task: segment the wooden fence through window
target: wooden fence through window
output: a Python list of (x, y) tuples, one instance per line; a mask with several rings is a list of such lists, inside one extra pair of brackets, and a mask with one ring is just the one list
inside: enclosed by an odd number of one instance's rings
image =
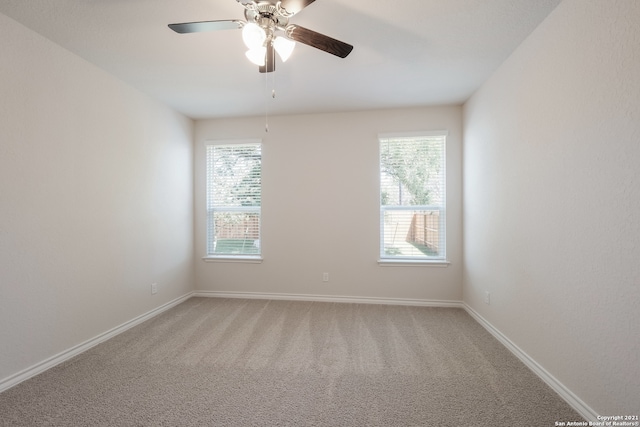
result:
[(430, 211), (428, 212), (422, 212), (414, 214), (412, 220), (407, 236), (407, 242), (419, 244), (423, 245), (436, 252), (439, 252), (439, 241), (440, 213), (437, 211)]
[(243, 216), (242, 220), (230, 221), (225, 218), (219, 218), (215, 220), (216, 239), (227, 239), (250, 240), (255, 240), (259, 239), (259, 216), (257, 215), (248, 214)]

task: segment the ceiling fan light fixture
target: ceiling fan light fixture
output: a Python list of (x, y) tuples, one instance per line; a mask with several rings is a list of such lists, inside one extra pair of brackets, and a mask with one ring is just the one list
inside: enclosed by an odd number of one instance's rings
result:
[(265, 66), (266, 51), (266, 47), (262, 46), (257, 47), (248, 50), (245, 55), (251, 62), (259, 66)]
[(243, 40), (246, 46), (251, 50), (263, 46), (266, 40), (266, 34), (265, 30), (255, 23), (247, 23), (242, 30), (242, 34)]
[[(345, 58), (353, 51), (353, 46), (307, 28), (294, 24), (289, 24), (289, 19), (316, 0), (237, 0), (245, 9), (244, 14), (245, 20), (238, 19), (188, 22), (169, 24), (169, 28), (179, 34), (235, 29), (241, 29), (243, 40), (248, 49), (246, 56), (253, 63), (259, 65), (259, 73), (270, 73), (275, 71), (276, 58), (276, 52), (283, 62), (287, 61), (295, 47), (296, 42), (318, 49), (341, 58)], [(275, 36), (279, 32), (283, 36)]]
[(295, 41), (288, 39), (284, 37), (278, 36), (273, 40), (273, 46), (283, 62), (286, 62), (291, 55), (294, 49), (295, 45)]

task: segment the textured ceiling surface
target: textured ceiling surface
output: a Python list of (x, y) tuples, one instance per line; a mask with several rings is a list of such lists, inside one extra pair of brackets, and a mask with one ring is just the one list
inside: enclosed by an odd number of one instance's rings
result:
[(246, 58), (240, 30), (230, 30), (179, 35), (166, 27), (169, 23), (244, 18), (242, 5), (233, 0), (0, 0), (0, 12), (19, 22), (140, 90), (192, 118), (245, 116), (265, 114), (288, 114), (454, 104), (463, 103), (557, 5), (561, 0), (356, 0), (317, 0), (289, 21), (354, 45), (354, 51), (344, 60), (300, 43), (287, 63), (278, 62), (275, 73), (262, 74)]

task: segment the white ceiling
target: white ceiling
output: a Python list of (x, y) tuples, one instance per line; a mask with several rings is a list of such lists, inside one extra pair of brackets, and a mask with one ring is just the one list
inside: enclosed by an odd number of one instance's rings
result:
[[(278, 63), (275, 73), (262, 74), (246, 58), (240, 31), (234, 30), (180, 35), (167, 28), (168, 23), (243, 18), (244, 8), (235, 0), (0, 0), (0, 12), (10, 17), (124, 81), (192, 118), (262, 115), (268, 107), (269, 114), (288, 114), (452, 104), (463, 103), (541, 22), (561, 0), (317, 0), (289, 21), (354, 45), (354, 50), (345, 60), (299, 43), (288, 63)], [(276, 98), (270, 98), (275, 87)]]

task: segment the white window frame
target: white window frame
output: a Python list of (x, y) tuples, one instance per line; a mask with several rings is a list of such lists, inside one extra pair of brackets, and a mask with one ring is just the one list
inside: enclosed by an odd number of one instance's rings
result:
[[(264, 147), (261, 139), (252, 139), (230, 140), (227, 139), (223, 140), (213, 140), (205, 141), (205, 178), (206, 182), (205, 189), (205, 216), (206, 220), (205, 249), (206, 254), (202, 259), (207, 262), (228, 262), (251, 263), (261, 263), (263, 259), (262, 254), (262, 200), (259, 206), (223, 206), (217, 209), (214, 207), (210, 207), (210, 184), (208, 166), (208, 153), (209, 147), (215, 146), (246, 145), (256, 145), (260, 146), (261, 156)], [(212, 216), (215, 210), (234, 213), (259, 213), (258, 232), (260, 242), (258, 254), (215, 254), (210, 246), (212, 239), (210, 236), (216, 231), (212, 229)], [(261, 194), (262, 192), (262, 183), (261, 185)]]
[[(378, 168), (378, 177), (381, 178), (381, 144), (384, 139), (424, 137), (443, 137), (444, 141), (443, 154), (444, 154), (443, 165), (443, 175), (444, 191), (442, 205), (386, 206), (382, 204), (382, 182), (380, 181), (378, 186), (379, 190), (378, 204), (380, 209), (379, 228), (379, 255), (378, 264), (381, 266), (424, 266), (447, 267), (450, 263), (447, 258), (446, 237), (446, 211), (447, 182), (446, 171), (447, 155), (446, 151), (448, 131), (443, 130), (439, 131), (404, 132), (386, 133), (382, 133), (378, 134), (378, 157), (379, 161)], [(441, 253), (438, 257), (422, 256), (411, 256), (403, 257), (386, 255), (384, 247), (384, 215), (386, 211), (393, 211), (399, 211), (403, 210), (418, 211), (439, 211), (440, 224), (439, 229), (439, 245), (442, 249)]]

